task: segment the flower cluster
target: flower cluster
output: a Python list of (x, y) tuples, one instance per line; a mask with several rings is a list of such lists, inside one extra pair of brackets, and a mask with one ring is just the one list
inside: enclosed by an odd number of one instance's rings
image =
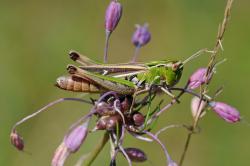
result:
[[(13, 128), (10, 137), (11, 142), (18, 150), (23, 151), (24, 147), (24, 142), (21, 136), (17, 132), (16, 128), (22, 123), (46, 110), (47, 108), (64, 101), (74, 101), (86, 103), (92, 105), (92, 109), (75, 123), (71, 127), (62, 140), (55, 152), (51, 164), (53, 166), (63, 166), (67, 158), (72, 154), (78, 151), (86, 139), (89, 133), (93, 133), (102, 130), (106, 132), (100, 144), (96, 147), (99, 149), (93, 151), (94, 155), (84, 155), (84, 160), (79, 160), (78, 165), (85, 161), (89, 166), (109, 139), (111, 146), (111, 155), (110, 166), (115, 166), (117, 154), (121, 153), (131, 166), (133, 162), (145, 162), (148, 158), (147, 154), (142, 150), (137, 147), (124, 147), (123, 142), (127, 133), (137, 139), (148, 142), (155, 141), (163, 151), (168, 166), (176, 166), (178, 165), (171, 157), (164, 143), (158, 138), (159, 134), (169, 128), (176, 127), (183, 127), (189, 130), (188, 132), (194, 132), (196, 126), (184, 125), (172, 125), (164, 127), (155, 133), (151, 132), (155, 121), (165, 111), (175, 104), (180, 102), (180, 97), (184, 94), (190, 94), (194, 97), (191, 102), (191, 109), (194, 122), (196, 122), (206, 114), (207, 110), (211, 110), (227, 122), (232, 123), (240, 122), (241, 118), (239, 112), (233, 107), (225, 103), (216, 101), (207, 94), (200, 94), (195, 91), (211, 81), (213, 73), (206, 68), (197, 69), (189, 78), (185, 86), (180, 88), (175, 86), (178, 82), (180, 78), (184, 63), (176, 61), (167, 64), (163, 61), (158, 63), (154, 62), (150, 63), (147, 67), (155, 73), (154, 78), (152, 74), (142, 76), (138, 73), (130, 75), (122, 75), (125, 80), (114, 82), (114, 77), (105, 77), (109, 72), (113, 72), (114, 69), (108, 69), (108, 67), (100, 65), (72, 50), (69, 55), (71, 59), (84, 65), (78, 68), (72, 66), (68, 66), (69, 76), (58, 77), (56, 85), (61, 89), (79, 92), (87, 92), (100, 93), (100, 97), (96, 99), (86, 100), (78, 98), (61, 98), (51, 103), (16, 123)], [(104, 62), (106, 63), (108, 59), (108, 45), (111, 33), (114, 31), (118, 24), (122, 15), (122, 6), (117, 0), (112, 0), (107, 8), (105, 18), (105, 24), (106, 38), (104, 52)], [(137, 25), (134, 33), (132, 36), (132, 42), (135, 47), (135, 53), (127, 67), (131, 67), (127, 70), (134, 70), (133, 66), (138, 58), (138, 50), (149, 42), (151, 38), (147, 23), (143, 26)], [(161, 91), (170, 96), (171, 102), (161, 108), (163, 101), (160, 102), (156, 108), (151, 108), (151, 104)], [(140, 71), (145, 71), (145, 65), (137, 65), (136, 69)], [(97, 119), (94, 127), (89, 126), (90, 122), (93, 118)], [(131, 93), (130, 87), (135, 87), (142, 90)], [(121, 72), (126, 70), (118, 67), (117, 71)], [(154, 69), (161, 66), (159, 71)], [(146, 113), (141, 110), (147, 109)], [(125, 93), (126, 87), (129, 91)], [(160, 76), (161, 71), (164, 77)], [(141, 96), (136, 99), (136, 95)], [(176, 92), (181, 92), (177, 95), (176, 96)], [(116, 90), (120, 88), (125, 90)]]

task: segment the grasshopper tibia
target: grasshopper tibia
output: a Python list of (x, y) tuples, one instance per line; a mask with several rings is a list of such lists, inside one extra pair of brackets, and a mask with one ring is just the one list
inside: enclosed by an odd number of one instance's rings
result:
[(67, 72), (68, 70), (69, 74), (75, 74), (77, 70), (77, 68), (76, 67), (72, 65), (68, 65), (67, 68)]
[(74, 61), (78, 60), (80, 57), (80, 56), (77, 52), (73, 51), (70, 51), (69, 53), (70, 59), (72, 59)]

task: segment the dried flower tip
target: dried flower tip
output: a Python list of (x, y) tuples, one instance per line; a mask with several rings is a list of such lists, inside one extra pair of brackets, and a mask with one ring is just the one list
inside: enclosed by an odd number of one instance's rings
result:
[(87, 121), (73, 129), (70, 133), (65, 136), (64, 141), (63, 141), (65, 145), (71, 153), (73, 153), (77, 151), (86, 138), (88, 133), (88, 128), (89, 120), (87, 120)]
[[(194, 119), (195, 119), (198, 113), (202, 110), (203, 110), (206, 105), (206, 102), (202, 100), (202, 101), (199, 100), (201, 99), (197, 97), (193, 97), (193, 99), (191, 101), (191, 112)], [(200, 118), (204, 116), (206, 112), (204, 111), (203, 111), (200, 116), (199, 118)]]
[(134, 123), (136, 126), (140, 126), (144, 124), (145, 120), (144, 116), (140, 113), (138, 112), (134, 114), (133, 115), (133, 119)]
[(137, 47), (141, 47), (145, 45), (150, 41), (151, 37), (151, 35), (149, 31), (148, 32), (148, 27), (146, 23), (145, 25), (141, 26), (140, 25), (136, 25), (136, 29), (132, 37), (132, 43)]
[(22, 151), (24, 147), (24, 143), (23, 139), (20, 135), (19, 136), (15, 130), (11, 132), (10, 137), (11, 142), (18, 150)]
[(122, 7), (120, 3), (116, 1), (111, 1), (107, 9), (106, 10), (105, 21), (105, 25), (106, 31), (111, 32), (115, 29), (118, 24), (120, 19), (122, 15)]
[(53, 157), (51, 164), (53, 166), (63, 166), (65, 161), (68, 157), (70, 155), (70, 151), (68, 149), (63, 142), (56, 150)]
[[(207, 68), (200, 68), (194, 72), (190, 77), (188, 83), (188, 88), (191, 89), (195, 89), (200, 86), (204, 84), (206, 82), (206, 78)], [(208, 82), (211, 79), (212, 75), (210, 74), (208, 77)]]
[(216, 113), (222, 118), (226, 121), (230, 123), (234, 123), (240, 121), (241, 117), (240, 119), (240, 114), (237, 110), (237, 109), (227, 104), (220, 102), (210, 102), (209, 104)]
[(126, 153), (130, 159), (131, 161), (136, 162), (143, 162), (147, 160), (147, 157), (145, 153), (141, 150), (137, 148), (126, 148), (124, 149)]

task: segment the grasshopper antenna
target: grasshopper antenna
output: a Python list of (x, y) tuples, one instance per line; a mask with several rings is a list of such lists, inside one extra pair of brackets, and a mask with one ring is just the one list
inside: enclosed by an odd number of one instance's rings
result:
[(200, 56), (201, 54), (209, 52), (210, 53), (214, 52), (213, 51), (209, 51), (206, 47), (205, 49), (202, 49), (197, 52), (186, 59), (182, 62), (182, 66), (181, 67), (185, 66), (183, 65), (190, 61)]

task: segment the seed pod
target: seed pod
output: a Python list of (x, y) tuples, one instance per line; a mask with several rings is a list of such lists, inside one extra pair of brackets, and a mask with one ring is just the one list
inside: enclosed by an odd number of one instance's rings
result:
[(136, 126), (140, 126), (144, 124), (145, 120), (144, 116), (140, 113), (138, 112), (134, 114), (133, 113), (132, 119), (133, 117), (133, 121)]
[(147, 157), (145, 153), (141, 150), (137, 148), (126, 148), (124, 149), (128, 156), (131, 160), (131, 161), (136, 162), (143, 162), (147, 160)]
[(121, 116), (117, 114), (110, 116), (104, 116), (99, 119), (94, 130), (115, 130), (117, 125), (119, 125), (122, 121)]
[(23, 139), (20, 135), (19, 136), (15, 130), (13, 131), (12, 131), (10, 135), (10, 139), (13, 146), (14, 145), (18, 150), (22, 151), (24, 147), (24, 143)]
[(113, 115), (117, 112), (115, 111), (114, 110), (108, 103), (104, 102), (100, 102), (95, 105), (95, 109), (98, 115), (102, 116), (105, 115)]
[(227, 104), (220, 102), (211, 102), (208, 104), (212, 107), (213, 111), (214, 111), (222, 118), (226, 121), (230, 123), (234, 123), (240, 121), (241, 117), (240, 119), (240, 114), (237, 110), (237, 109)]
[(121, 103), (121, 111), (124, 112), (129, 110), (131, 106), (132, 100), (131, 98), (125, 97), (125, 98)]

